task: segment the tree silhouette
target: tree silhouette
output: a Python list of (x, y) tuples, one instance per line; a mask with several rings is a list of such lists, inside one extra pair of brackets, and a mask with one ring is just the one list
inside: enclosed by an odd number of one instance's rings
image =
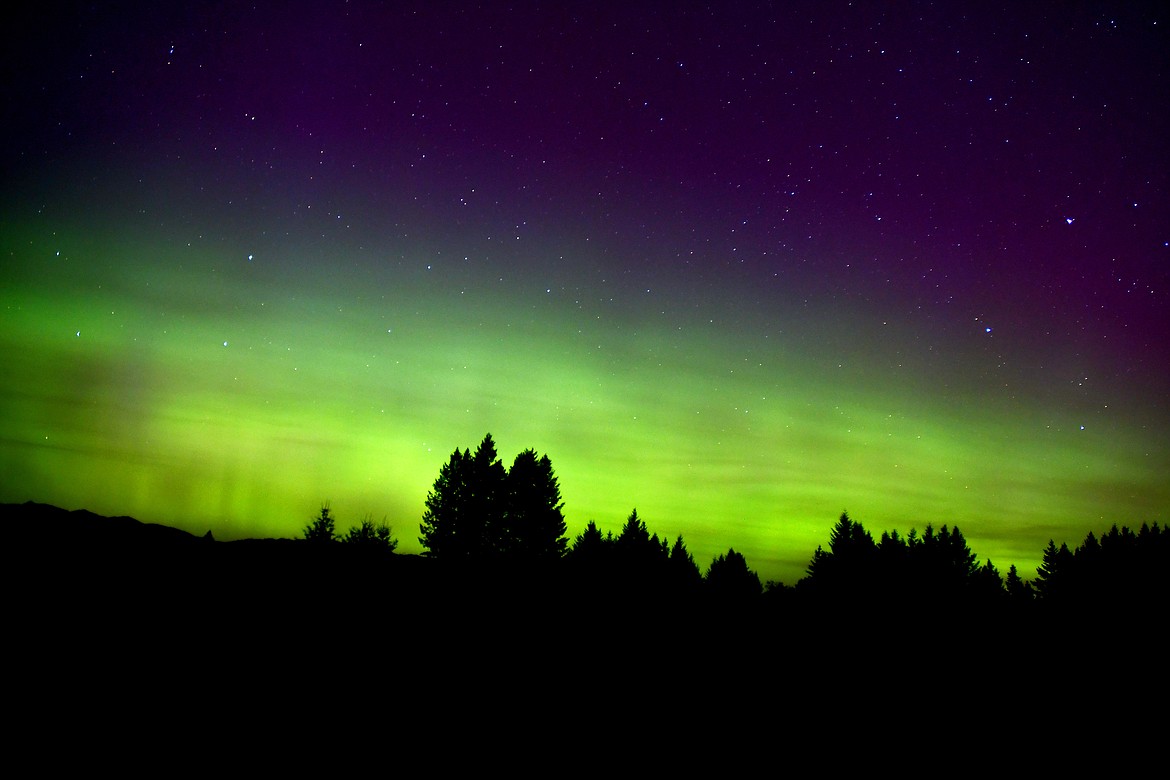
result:
[(1015, 565), (1011, 564), (1004, 585), (1007, 595), (1012, 602), (1019, 604), (1031, 602), (1035, 595), (1030, 582), (1023, 580), (1020, 576)]
[(987, 605), (994, 604), (1006, 595), (1005, 587), (1002, 578), (997, 569), (989, 558), (984, 565), (975, 569), (968, 579), (969, 596), (976, 603)]
[(628, 518), (617, 538), (618, 547), (628, 550), (648, 551), (650, 547), (650, 534), (645, 523), (638, 517), (636, 508), (634, 508)]
[(370, 549), (385, 549), (392, 552), (396, 549), (398, 541), (392, 537), (392, 528), (384, 519), (382, 523), (376, 524), (370, 516), (360, 522), (359, 526), (353, 527), (341, 538), (341, 542), (348, 544)]
[(460, 554), (466, 545), (460, 525), (466, 511), (467, 475), (470, 451), (456, 449), (449, 458), (448, 462), (441, 467), (439, 475), (425, 501), (425, 509), (420, 529), (419, 541), (432, 557), (453, 556)]
[(844, 513), (830, 532), (829, 549), (818, 547), (809, 565), (806, 578), (797, 584), (800, 591), (830, 598), (838, 604), (852, 603), (866, 609), (881, 605), (884, 610), (899, 604), (915, 603), (932, 609), (946, 605), (988, 605), (1004, 599), (1004, 582), (990, 559), (981, 567), (959, 528), (944, 525), (937, 530), (929, 523), (921, 535), (913, 528), (904, 538), (896, 531), (884, 532), (876, 545), (868, 532)]
[(1064, 542), (1058, 549), (1055, 545), (1054, 540), (1050, 539), (1048, 546), (1044, 551), (1042, 563), (1037, 572), (1037, 577), (1034, 583), (1034, 588), (1039, 598), (1051, 603), (1063, 599), (1068, 593), (1074, 557)]
[(567, 544), (560, 489), (549, 458), (529, 449), (520, 453), (506, 472), (498, 456), (494, 442), (489, 432), (475, 452), (455, 450), (443, 466), (426, 500), (419, 539), (431, 557), (452, 559), (500, 556), (531, 561), (557, 559), (565, 555)]
[[(929, 523), (924, 530), (920, 543), (912, 548), (910, 554), (914, 590), (920, 597), (927, 598), (937, 603), (971, 596), (975, 589), (975, 579), (979, 568), (976, 562), (976, 555), (970, 548), (958, 527), (950, 528), (944, 524), (937, 532)], [(983, 585), (986, 592), (994, 567), (985, 574)], [(998, 581), (998, 571), (993, 575)]]
[(1037, 577), (1037, 592), (1048, 603), (1107, 611), (1116, 616), (1124, 605), (1133, 610), (1138, 605), (1153, 606), (1170, 596), (1170, 553), (1165, 542), (1166, 535), (1155, 522), (1152, 527), (1145, 523), (1136, 534), (1127, 527), (1114, 525), (1098, 539), (1092, 531), (1088, 532), (1082, 544), (1070, 552), (1064, 543), (1058, 548), (1050, 541)]
[(665, 539), (659, 539), (657, 533), (651, 534), (643, 520), (639, 517), (635, 508), (631, 513), (621, 531), (615, 539), (615, 555), (626, 576), (632, 576), (648, 584), (657, 579), (664, 573), (665, 565), (669, 558), (669, 546)]
[(517, 455), (506, 477), (506, 504), (504, 522), (496, 537), (500, 551), (511, 556), (529, 559), (555, 559), (564, 556), (567, 546), (566, 525), (562, 512), (563, 507), (558, 483), (547, 455), (539, 458), (534, 450), (528, 449)]
[(474, 453), (456, 449), (443, 467), (426, 500), (419, 539), (430, 556), (451, 559), (482, 557), (497, 549), (493, 536), (499, 531), (504, 507), (504, 480), (506, 475), (496, 452), (494, 442), (489, 432)]
[(720, 555), (713, 559), (706, 578), (709, 592), (717, 598), (733, 600), (744, 600), (759, 596), (763, 590), (761, 583), (757, 574), (749, 569), (744, 556), (730, 548), (726, 555)]
[[(616, 542), (612, 531), (602, 534), (595, 521), (590, 520), (583, 531), (576, 536), (565, 557), (565, 561), (575, 584), (579, 589), (579, 598), (586, 603), (596, 603), (600, 600), (608, 601), (618, 596), (618, 583), (613, 581)], [(592, 613), (591, 617), (598, 617), (599, 610)]]
[(703, 578), (699, 568), (693, 556), (687, 549), (680, 533), (671, 549), (668, 562), (671, 579), (675, 585), (685, 589), (694, 589), (702, 583)]
[(604, 537), (594, 521), (590, 520), (583, 532), (576, 537), (569, 552), (569, 556), (575, 560), (588, 561), (593, 561), (601, 558), (609, 552), (615, 542), (611, 531)]
[(847, 512), (843, 512), (838, 521), (830, 533), (830, 549), (833, 554), (840, 557), (856, 557), (867, 556), (875, 546), (871, 536), (861, 524), (850, 519)]
[(807, 569), (807, 576), (803, 584), (804, 589), (835, 598), (850, 595), (865, 595), (869, 598), (873, 597), (873, 574), (877, 560), (877, 547), (868, 531), (859, 523), (850, 519), (844, 511), (830, 532), (829, 551), (819, 545)]
[(304, 530), (303, 535), (304, 539), (314, 543), (328, 543), (337, 541), (335, 533), (335, 522), (327, 501), (322, 506), (319, 513)]

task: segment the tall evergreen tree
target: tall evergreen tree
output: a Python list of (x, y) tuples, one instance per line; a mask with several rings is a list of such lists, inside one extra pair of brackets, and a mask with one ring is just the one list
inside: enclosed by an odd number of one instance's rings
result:
[(847, 512), (843, 512), (838, 521), (831, 531), (829, 541), (831, 554), (846, 559), (868, 557), (875, 547), (872, 537), (861, 524), (850, 519)]
[(914, 574), (918, 581), (915, 587), (930, 594), (937, 599), (950, 598), (968, 589), (978, 568), (975, 552), (971, 551), (958, 527), (950, 528), (945, 524), (936, 532), (932, 525), (928, 524), (922, 536), (922, 544), (914, 551)]
[(471, 512), (467, 496), (469, 492), (469, 465), (471, 458), (469, 450), (456, 449), (440, 469), (440, 473), (426, 499), (424, 513), (420, 527), (420, 542), (431, 557), (461, 557), (467, 554), (468, 545), (463, 528), (465, 517)]
[[(947, 564), (957, 583), (965, 583), (970, 581), (980, 569), (977, 563), (977, 556), (970, 548), (965, 538), (957, 525), (952, 527), (947, 548)], [(989, 559), (985, 567), (995, 571)], [(995, 579), (999, 578), (997, 570)]]
[(1037, 577), (1034, 583), (1034, 588), (1039, 598), (1051, 602), (1064, 598), (1068, 592), (1068, 585), (1074, 558), (1064, 542), (1058, 549), (1055, 545), (1054, 540), (1050, 539), (1049, 545), (1044, 551), (1042, 563), (1037, 572)]
[(669, 564), (672, 577), (676, 584), (685, 588), (696, 586), (701, 582), (703, 578), (699, 568), (693, 556), (687, 549), (680, 533), (669, 553)]
[(365, 517), (358, 526), (352, 528), (339, 540), (344, 543), (370, 549), (384, 549), (392, 552), (396, 549), (398, 542), (392, 536), (392, 528), (386, 521), (376, 524), (371, 517)]
[(575, 537), (570, 552), (574, 557), (592, 557), (608, 544), (612, 544), (612, 532), (608, 538), (602, 535), (594, 520), (589, 520), (583, 532)]
[(763, 591), (758, 575), (749, 569), (745, 557), (733, 549), (729, 549), (726, 555), (720, 555), (713, 559), (706, 578), (707, 587), (710, 593), (718, 598), (742, 600), (758, 597)]
[(562, 557), (567, 549), (566, 526), (562, 511), (563, 505), (557, 480), (548, 455), (538, 458), (534, 450), (528, 449), (518, 454), (507, 474), (506, 483), (506, 502), (504, 522), (497, 535), (500, 551), (512, 556), (530, 559), (553, 559)]
[(500, 551), (500, 541), (504, 534), (507, 500), (506, 471), (498, 455), (494, 441), (489, 432), (473, 454), (469, 465), (468, 478), (470, 516), (466, 519), (470, 524), (472, 543), (467, 554), (474, 556), (483, 556)]
[(493, 439), (489, 432), (474, 453), (456, 449), (442, 468), (426, 500), (419, 540), (431, 556), (450, 559), (483, 557), (497, 549), (496, 538), (500, 534), (505, 506), (505, 471), (498, 457)]
[(314, 543), (328, 543), (336, 541), (335, 523), (328, 501), (322, 505), (319, 513), (303, 531), (304, 539)]
[(635, 509), (631, 513), (620, 531), (614, 539), (612, 575), (630, 588), (645, 595), (668, 586), (667, 572), (670, 546), (665, 546), (657, 534), (651, 534)]
[(570, 549), (566, 555), (566, 560), (578, 583), (586, 589), (583, 594), (587, 594), (590, 601), (596, 602), (600, 595), (612, 597), (616, 595), (615, 583), (610, 581), (614, 573), (615, 553), (616, 544), (612, 531), (602, 534), (595, 521), (590, 520), (584, 530), (576, 536)]
[(849, 518), (847, 512), (843, 512), (830, 532), (829, 551), (819, 545), (807, 569), (808, 576), (804, 586), (824, 595), (840, 596), (866, 594), (868, 598), (876, 595), (872, 588), (878, 559), (877, 547), (868, 531), (859, 523)]
[(1015, 565), (1011, 564), (1004, 585), (1009, 598), (1014, 603), (1026, 603), (1032, 601), (1034, 594), (1030, 582), (1023, 580), (1020, 576)]
[(983, 604), (994, 604), (1001, 600), (1005, 595), (1003, 580), (997, 569), (989, 558), (983, 566), (976, 568), (967, 581), (967, 589), (971, 597), (975, 602)]
[(626, 522), (617, 537), (616, 541), (620, 549), (641, 552), (650, 549), (650, 534), (646, 525), (638, 516), (635, 508), (628, 517)]
[(540, 457), (531, 449), (520, 452), (507, 472), (498, 456), (494, 441), (489, 432), (474, 452), (455, 450), (443, 466), (427, 498), (419, 538), (430, 556), (450, 559), (479, 558), (498, 555), (527, 560), (559, 558), (566, 553), (567, 543), (559, 484), (548, 456)]

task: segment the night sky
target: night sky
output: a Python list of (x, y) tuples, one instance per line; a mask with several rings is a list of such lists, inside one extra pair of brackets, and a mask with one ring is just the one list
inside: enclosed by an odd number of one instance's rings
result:
[(653, 532), (684, 539), (702, 567), (733, 546), (763, 578), (795, 583), (843, 509), (873, 532), (958, 524), (979, 558), (1032, 577), (1049, 538), (1077, 545), (1089, 530), (1170, 520), (1170, 121), (1170, 12), (1141, 3), (678, 3), (521, 3), (251, 3), (35, 4), (5, 23), (0, 141), (0, 501), (31, 500), (166, 523), (220, 538), (297, 536), (326, 499), (344, 529), (369, 514), (392, 523), (402, 552), (415, 552), (424, 498), (450, 453), (493, 435), (505, 464), (529, 446), (553, 459), (571, 537), (591, 520), (616, 533), (634, 507)]

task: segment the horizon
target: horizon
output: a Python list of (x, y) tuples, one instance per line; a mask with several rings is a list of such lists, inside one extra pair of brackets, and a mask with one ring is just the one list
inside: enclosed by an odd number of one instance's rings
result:
[(1032, 579), (1049, 539), (1075, 547), (1088, 533), (1170, 519), (1170, 180), (1166, 95), (1168, 11), (1145, 8), (1020, 9), (1006, 19), (993, 9), (806, 7), (655, 10), (652, 6), (496, 10), (350, 4), (344, 11), (296, 1), (210, 18), (200, 6), (135, 13), (89, 8), (22, 21), (8, 79), (15, 118), (3, 132), (0, 419), (0, 503), (34, 502), (168, 524), (219, 539), (297, 536), (325, 500), (343, 526), (386, 517), (404, 553), (416, 552), (424, 499), (448, 456), (492, 434), (504, 464), (528, 447), (549, 456), (561, 487), (569, 542), (591, 521), (616, 534), (635, 507), (653, 534), (683, 538), (702, 570), (733, 547), (763, 579), (795, 584), (843, 511), (872, 533), (958, 526), (979, 558)]
[[(83, 507), (69, 508), (30, 500), (25, 502), (13, 503), (0, 502), (0, 506), (15, 508), (33, 507), (42, 509), (62, 511), (69, 514), (85, 513), (99, 520), (125, 519), (144, 525), (156, 525), (174, 529), (193, 537), (212, 534), (211, 539), (217, 542), (250, 541), (313, 541), (309, 534), (309, 529), (319, 522), (318, 518), (325, 509), (329, 509), (331, 521), (335, 523), (333, 542), (346, 543), (347, 534), (365, 523), (378, 524), (377, 519), (367, 515), (352, 523), (338, 523), (329, 502), (324, 502), (297, 536), (232, 536), (228, 538), (217, 538), (209, 527), (204, 534), (163, 521), (143, 519), (123, 514), (109, 515), (94, 512)], [(1067, 546), (1070, 551), (1075, 551), (1086, 542), (1089, 535), (1100, 541), (1112, 531), (1128, 532), (1139, 535), (1148, 526), (1157, 531), (1162, 527), (1156, 522), (1134, 526), (1116, 524), (1109, 529), (1090, 530), (1084, 539), (1074, 541), (1062, 540), (1054, 543), (1057, 549)], [(921, 540), (924, 529), (863, 529), (877, 545), (886, 533), (893, 533), (895, 540), (905, 544), (911, 531)], [(387, 537), (391, 554), (429, 557), (434, 555), (423, 546), (420, 550), (404, 552), (398, 549), (401, 541), (393, 532), (393, 527), (387, 526), (391, 532)], [(773, 585), (793, 587), (810, 575), (806, 570), (796, 579), (789, 581), (760, 578), (760, 585), (767, 585), (766, 590)], [(715, 559), (705, 565), (697, 559), (693, 561), (701, 575), (705, 580)], [(566, 559), (572, 556), (574, 546), (574, 538), (581, 535), (567, 532)], [(673, 539), (658, 533), (652, 527), (646, 527), (646, 534), (672, 544)], [(1019, 572), (1017, 568), (1022, 581), (1031, 584), (1037, 579), (1037, 572)], [(826, 553), (830, 552), (830, 535), (809, 557), (811, 564), (816, 552), (823, 549)], [(968, 546), (969, 551), (975, 555), (974, 566), (978, 568), (988, 559), (979, 557), (978, 552)], [(600, 533), (607, 536), (608, 540), (618, 540), (620, 528), (609, 535), (606, 528), (599, 528)], [(1006, 581), (1008, 570), (1014, 564), (1010, 564), (1001, 570), (996, 567), (1002, 581)], [(722, 558), (729, 553), (738, 553), (732, 547), (715, 557)], [(749, 562), (749, 571), (758, 574)], [(956, 526), (948, 530), (962, 532)], [(839, 521), (845, 519), (848, 513), (843, 513)], [(864, 525), (849, 518), (857, 526)], [(932, 529), (937, 533), (943, 526)]]

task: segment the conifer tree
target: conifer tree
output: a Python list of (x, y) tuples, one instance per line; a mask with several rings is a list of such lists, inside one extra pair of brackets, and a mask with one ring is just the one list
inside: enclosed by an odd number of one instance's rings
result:
[(304, 539), (316, 543), (328, 543), (337, 541), (335, 533), (335, 522), (329, 505), (326, 501), (322, 506), (319, 513), (303, 531)]
[(620, 549), (644, 551), (650, 547), (650, 535), (646, 525), (638, 516), (635, 508), (628, 517), (626, 522), (616, 540)]
[(677, 538), (669, 553), (669, 562), (671, 575), (677, 584), (686, 587), (694, 586), (701, 582), (703, 578), (699, 568), (693, 556), (687, 549), (681, 533)]
[(474, 453), (457, 448), (443, 466), (426, 500), (419, 539), (430, 556), (450, 559), (498, 556), (530, 560), (559, 558), (565, 554), (567, 543), (559, 485), (548, 456), (537, 457), (535, 450), (525, 450), (516, 457), (510, 470), (505, 471), (489, 432)]
[(805, 585), (824, 595), (867, 594), (874, 595), (872, 588), (878, 561), (877, 547), (868, 531), (859, 523), (852, 520), (844, 511), (830, 532), (829, 551), (819, 545), (807, 569), (808, 581)]
[(482, 557), (496, 551), (505, 507), (505, 472), (496, 452), (494, 441), (489, 432), (474, 453), (466, 449), (460, 452), (457, 448), (443, 467), (426, 500), (419, 540), (431, 556), (450, 559)]
[(376, 524), (371, 517), (367, 517), (362, 520), (358, 526), (350, 528), (340, 541), (344, 543), (370, 549), (385, 549), (392, 552), (396, 549), (398, 542), (392, 536), (392, 529), (386, 521)]
[(1016, 603), (1024, 603), (1029, 602), (1033, 599), (1034, 594), (1030, 583), (1022, 579), (1019, 574), (1015, 565), (1011, 564), (1005, 582), (1005, 589), (1009, 598)]
[(762, 593), (763, 589), (757, 574), (749, 569), (744, 556), (730, 548), (726, 555), (720, 555), (713, 559), (706, 578), (709, 591), (718, 598), (747, 599), (758, 596)]
[(989, 558), (983, 566), (976, 568), (965, 583), (970, 594), (976, 601), (982, 603), (993, 604), (1002, 599), (1005, 594), (1003, 581), (997, 569)]
[[(570, 552), (574, 557), (591, 557), (603, 548), (608, 541), (601, 533), (594, 520), (589, 520), (583, 532), (575, 537)], [(612, 534), (608, 540), (612, 544)]]
[(534, 450), (528, 449), (518, 454), (507, 474), (506, 483), (506, 504), (503, 524), (496, 536), (500, 551), (513, 556), (529, 559), (555, 559), (564, 556), (567, 546), (566, 529), (559, 486), (548, 455), (538, 458)]
[(467, 540), (462, 528), (464, 517), (470, 513), (468, 497), (469, 464), (471, 456), (469, 451), (456, 449), (440, 469), (440, 473), (425, 501), (426, 507), (421, 524), (419, 540), (431, 557), (461, 557), (467, 551)]
[(1034, 583), (1034, 587), (1038, 597), (1047, 601), (1054, 601), (1067, 595), (1067, 586), (1073, 560), (1073, 555), (1064, 542), (1058, 549), (1055, 545), (1054, 540), (1050, 539), (1049, 545), (1044, 552), (1041, 566), (1037, 569), (1037, 577)]

